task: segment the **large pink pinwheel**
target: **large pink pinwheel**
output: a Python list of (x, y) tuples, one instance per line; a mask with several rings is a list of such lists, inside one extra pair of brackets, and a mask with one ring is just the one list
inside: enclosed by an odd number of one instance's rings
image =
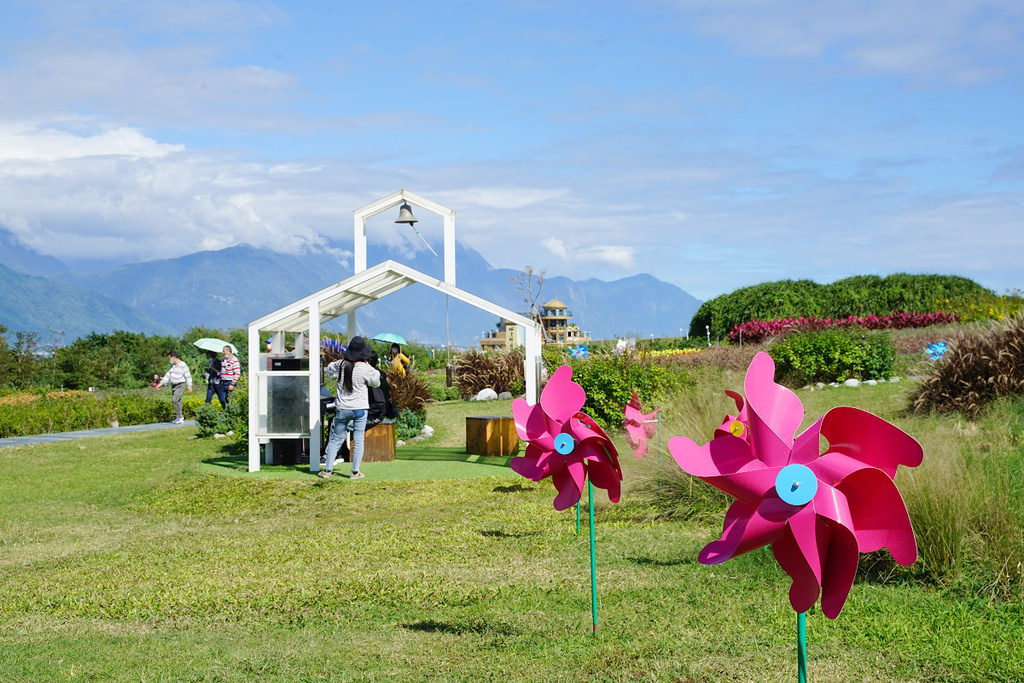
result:
[(648, 452), (647, 440), (655, 436), (660, 409), (644, 415), (636, 390), (634, 389), (632, 398), (624, 407), (624, 427), (629, 441), (635, 455), (639, 459)]
[(538, 404), (530, 405), (522, 397), (513, 402), (513, 416), (519, 437), (527, 442), (525, 455), (512, 459), (511, 468), (528, 479), (538, 482), (550, 475), (558, 493), (553, 503), (556, 510), (565, 510), (580, 501), (584, 484), (588, 479), (595, 486), (606, 489), (612, 502), (619, 501), (622, 476), (616, 449), (607, 435), (593, 419), (581, 411), (587, 397), (582, 387), (571, 380), (573, 370), (564, 364), (553, 374), (543, 390)]
[[(670, 439), (669, 450), (682, 469), (736, 498), (726, 514), (722, 537), (703, 548), (698, 561), (713, 565), (770, 543), (778, 563), (791, 576), (790, 603), (799, 614), (807, 611), (821, 595), (821, 612), (833, 619), (841, 612), (855, 577), (859, 553), (887, 548), (896, 561), (907, 566), (917, 559), (915, 536), (902, 498), (893, 481), (898, 465), (918, 466), (923, 455), (920, 445), (902, 430), (871, 414), (848, 406), (832, 409), (798, 436), (793, 437), (803, 418), (803, 406), (793, 391), (774, 383), (774, 362), (767, 353), (759, 353), (749, 365), (744, 384), (745, 397), (730, 391), (739, 413), (726, 419), (711, 442), (701, 446), (682, 436)], [(829, 443), (824, 453), (820, 452), (820, 436)]]

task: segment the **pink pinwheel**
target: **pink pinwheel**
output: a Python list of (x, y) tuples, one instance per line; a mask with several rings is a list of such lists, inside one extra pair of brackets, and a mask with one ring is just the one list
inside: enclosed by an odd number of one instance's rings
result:
[(634, 388), (632, 399), (624, 406), (624, 425), (627, 436), (634, 453), (638, 459), (647, 453), (647, 440), (654, 437), (656, 432), (659, 409), (649, 414), (644, 414), (637, 394)]
[[(898, 465), (918, 466), (923, 455), (920, 445), (902, 430), (869, 413), (849, 407), (834, 408), (798, 436), (793, 437), (803, 418), (803, 406), (793, 391), (774, 383), (774, 362), (767, 353), (759, 353), (749, 365), (744, 384), (745, 397), (730, 391), (739, 415), (727, 417), (710, 442), (701, 447), (683, 436), (670, 439), (669, 450), (682, 469), (736, 498), (726, 514), (722, 537), (703, 548), (698, 561), (714, 565), (770, 543), (776, 559), (792, 579), (789, 602), (798, 613), (806, 612), (821, 595), (821, 611), (831, 619), (839, 616), (851, 588), (860, 553), (887, 548), (896, 561), (907, 566), (917, 559), (915, 536), (902, 498), (893, 481)], [(823, 454), (819, 450), (820, 436), (829, 443)]]
[(619, 500), (622, 475), (616, 450), (610, 439), (593, 419), (581, 411), (587, 396), (581, 386), (571, 381), (572, 369), (564, 364), (552, 376), (543, 390), (538, 404), (530, 405), (522, 397), (513, 402), (513, 414), (518, 435), (527, 442), (526, 455), (512, 459), (511, 468), (531, 481), (539, 481), (550, 475), (558, 493), (554, 501), (555, 510), (565, 510), (580, 501), (584, 484), (588, 479), (595, 486), (606, 489), (612, 503)]

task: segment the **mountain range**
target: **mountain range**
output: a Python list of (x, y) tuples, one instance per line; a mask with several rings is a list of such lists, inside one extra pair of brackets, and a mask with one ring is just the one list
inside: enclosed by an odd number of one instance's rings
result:
[[(283, 254), (246, 245), (121, 266), (103, 273), (74, 272), (57, 259), (26, 247), (0, 228), (0, 323), (10, 331), (35, 332), (44, 342), (69, 341), (91, 333), (119, 329), (156, 334), (178, 334), (193, 326), (234, 329), (353, 274), (351, 265), (340, 261), (337, 248), (311, 249), (299, 254)], [(578, 281), (559, 276), (546, 277), (538, 304), (557, 298), (569, 307), (575, 324), (598, 340), (628, 336), (676, 336), (702, 303), (680, 288), (645, 273), (609, 282), (593, 279)], [(499, 322), (492, 315), (421, 286), (412, 286), (362, 308), (357, 313), (359, 332), (372, 336), (387, 330), (424, 344), (441, 344), (448, 340), (460, 346), (470, 345)], [(529, 308), (512, 281), (519, 271), (492, 267), (478, 251), (456, 244), (456, 286), (515, 312)], [(367, 261), (369, 265), (391, 258), (431, 276), (442, 277), (442, 263), (427, 249), (399, 255), (383, 246), (370, 245)], [(344, 330), (344, 318), (327, 325), (327, 329)]]

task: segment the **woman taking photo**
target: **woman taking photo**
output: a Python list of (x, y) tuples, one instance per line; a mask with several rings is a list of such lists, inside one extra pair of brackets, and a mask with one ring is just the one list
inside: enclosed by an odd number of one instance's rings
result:
[(368, 363), (373, 352), (362, 337), (356, 335), (350, 341), (342, 360), (328, 365), (328, 371), (333, 377), (332, 366), (339, 362), (337, 392), (335, 403), (337, 411), (326, 450), (326, 468), (317, 474), (325, 479), (331, 476), (336, 458), (348, 432), (352, 432), (352, 466), (350, 478), (357, 479), (365, 477), (359, 470), (363, 455), (365, 430), (369, 406), (368, 388), (380, 386), (380, 372)]

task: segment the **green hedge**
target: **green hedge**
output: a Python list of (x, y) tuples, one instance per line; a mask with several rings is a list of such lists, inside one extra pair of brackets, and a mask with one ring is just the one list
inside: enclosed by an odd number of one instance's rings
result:
[(115, 417), (121, 426), (170, 421), (173, 417), (173, 408), (168, 396), (147, 392), (111, 393), (106, 394), (74, 392), (51, 392), (37, 394), (19, 402), (7, 401), (0, 409), (0, 438), (110, 427)]
[(871, 275), (855, 276), (824, 285), (807, 280), (769, 282), (739, 289), (705, 302), (691, 320), (690, 337), (706, 337), (705, 326), (709, 326), (712, 340), (723, 340), (734, 326), (753, 319), (768, 320), (805, 316), (840, 318), (849, 316), (884, 315), (899, 311), (922, 313), (952, 310), (948, 300), (990, 296), (991, 292), (971, 280), (957, 276), (896, 274), (883, 277)]
[(561, 364), (568, 364), (573, 370), (573, 381), (582, 386), (588, 396), (583, 411), (592, 417), (606, 430), (618, 431), (622, 428), (624, 406), (629, 402), (635, 389), (643, 405), (652, 405), (660, 395), (666, 391), (687, 386), (692, 382), (687, 373), (661, 365), (649, 358), (637, 354), (607, 355), (595, 356), (585, 359), (570, 359), (545, 353), (545, 361), (559, 361), (546, 366), (550, 374)]
[(896, 354), (888, 334), (884, 332), (862, 333), (855, 330), (843, 330), (833, 329), (815, 332), (793, 333), (769, 348), (769, 352), (776, 363), (776, 376), (783, 382), (792, 386), (800, 386), (817, 382), (842, 382), (849, 378), (865, 379), (889, 379), (892, 375)]

